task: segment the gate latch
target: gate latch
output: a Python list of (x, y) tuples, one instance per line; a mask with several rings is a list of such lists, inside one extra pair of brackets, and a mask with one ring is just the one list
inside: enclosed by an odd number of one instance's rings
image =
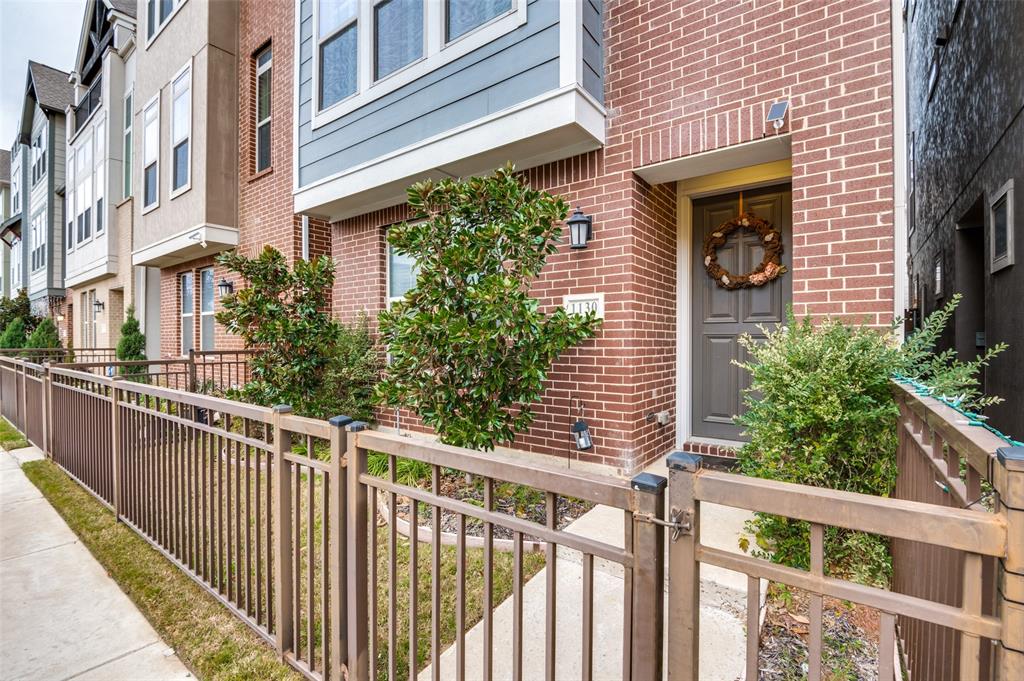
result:
[(692, 512), (674, 508), (670, 512), (670, 517), (668, 520), (657, 518), (651, 513), (634, 513), (634, 518), (639, 521), (667, 527), (672, 529), (671, 541), (674, 542), (683, 534), (687, 535), (692, 534), (693, 528), (691, 520), (692, 516)]

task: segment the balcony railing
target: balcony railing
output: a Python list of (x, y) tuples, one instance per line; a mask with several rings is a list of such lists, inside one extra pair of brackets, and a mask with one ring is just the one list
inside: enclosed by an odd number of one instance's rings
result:
[(93, 84), (74, 109), (75, 127), (76, 133), (81, 127), (100, 106), (101, 102), (101, 92), (102, 78), (98, 76)]

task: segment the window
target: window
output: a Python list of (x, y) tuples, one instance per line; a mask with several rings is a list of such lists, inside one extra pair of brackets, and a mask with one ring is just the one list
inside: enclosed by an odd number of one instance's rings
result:
[(158, 170), (159, 152), (159, 94), (157, 94), (146, 107), (144, 111), (144, 145), (143, 210), (158, 206), (158, 184), (159, 174)]
[(17, 167), (12, 170), (12, 214), (18, 214), (20, 211), (20, 198), (18, 177), (20, 174), (20, 168)]
[(44, 126), (37, 134), (32, 143), (32, 184), (34, 185), (40, 181), (46, 174), (46, 166), (47, 162), (46, 151), (46, 127)]
[(255, 118), (256, 126), (256, 136), (255, 171), (259, 172), (270, 167), (271, 163), (271, 101), (272, 51), (269, 46), (256, 56), (256, 114)]
[(446, 43), (454, 40), (500, 15), (511, 10), (511, 0), (446, 0)]
[(374, 80), (378, 80), (424, 56), (424, 42), (423, 0), (384, 0), (374, 6)]
[(991, 272), (993, 273), (1014, 264), (1014, 223), (1013, 179), (999, 188), (990, 202), (989, 217), (991, 236)]
[(177, 7), (181, 6), (185, 0), (147, 0), (146, 5), (147, 25), (147, 40), (150, 41), (158, 34), (170, 19)]
[(318, 0), (319, 15), (318, 34), (318, 50), (320, 57), (320, 69), (319, 96), (321, 109), (329, 107), (356, 92), (357, 83), (358, 7), (357, 0)]
[(201, 305), (200, 314), (200, 349), (204, 351), (214, 349), (214, 333), (215, 329), (214, 306), (214, 272), (213, 268), (200, 269), (200, 301)]
[(132, 195), (132, 159), (133, 155), (132, 142), (133, 116), (132, 104), (133, 100), (133, 92), (130, 92), (125, 96), (124, 103), (123, 157), (122, 170), (123, 168), (122, 193), (122, 198), (126, 199)]
[(414, 259), (410, 256), (401, 255), (389, 246), (388, 251), (388, 304), (396, 300), (400, 300), (416, 285), (416, 267)]
[(95, 210), (95, 234), (98, 235), (102, 233), (105, 225), (104, 206), (106, 184), (105, 123), (101, 122), (96, 128), (94, 137), (95, 143), (95, 166), (93, 174), (94, 182)]
[(77, 235), (77, 242), (81, 243), (91, 238), (92, 234), (93, 174), (93, 156), (92, 152), (93, 136), (87, 136), (81, 141), (76, 150), (74, 168), (76, 184), (75, 191), (75, 202)]
[(33, 216), (31, 220), (30, 227), (31, 238), (30, 243), (30, 271), (34, 272), (43, 268), (46, 264), (46, 212), (43, 210)]
[(315, 0), (313, 10), (315, 48), (313, 52), (313, 127), (317, 128), (506, 35), (526, 23), (528, 0), (348, 0)]
[(942, 298), (944, 294), (943, 266), (941, 252), (936, 258), (934, 262), (934, 284), (935, 298), (938, 299)]
[(180, 298), (181, 320), (181, 341), (182, 355), (186, 355), (194, 349), (194, 276), (192, 272), (185, 272), (180, 277)]
[(65, 238), (65, 246), (67, 251), (70, 252), (74, 249), (75, 241), (75, 218), (76, 214), (75, 199), (76, 195), (75, 172), (75, 154), (70, 149), (66, 162), (66, 189), (65, 208), (64, 215), (67, 220), (67, 224)]
[(81, 301), (81, 311), (80, 315), (81, 319), (81, 337), (78, 344), (82, 347), (90, 347), (89, 339), (91, 335), (90, 331), (92, 314), (91, 313), (93, 306), (90, 301), (91, 292), (82, 292), (80, 297)]
[(190, 145), (191, 123), (191, 73), (190, 66), (186, 66), (173, 82), (172, 91), (171, 142), (172, 168), (172, 198), (178, 192), (185, 191), (190, 185)]

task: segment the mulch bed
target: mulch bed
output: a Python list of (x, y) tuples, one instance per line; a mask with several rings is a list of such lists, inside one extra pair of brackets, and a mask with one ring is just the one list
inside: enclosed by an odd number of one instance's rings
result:
[[(546, 524), (547, 512), (544, 492), (531, 488), (495, 481), (493, 491), (494, 511), (541, 524)], [(464, 474), (455, 472), (444, 472), (440, 480), (440, 496), (466, 502), (483, 508), (483, 481), (479, 478), (467, 478)], [(582, 500), (558, 496), (556, 507), (556, 529), (563, 529), (592, 508), (594, 504)], [(458, 514), (442, 511), (441, 523), (443, 532), (457, 533), (458, 528)], [(466, 517), (467, 536), (483, 536), (484, 523), (476, 518)], [(432, 521), (432, 507), (420, 503), (417, 513), (420, 525), (429, 525)], [(398, 516), (408, 520), (409, 508), (409, 498), (398, 496)], [(504, 539), (513, 539), (513, 531), (499, 525), (493, 525), (493, 537)], [(429, 483), (423, 483), (422, 487), (429, 489)]]

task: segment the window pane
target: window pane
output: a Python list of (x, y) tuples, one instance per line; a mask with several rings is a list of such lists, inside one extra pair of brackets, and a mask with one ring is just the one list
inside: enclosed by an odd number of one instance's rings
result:
[(357, 10), (357, 0), (319, 0), (318, 10), (319, 16), (319, 38), (325, 37), (354, 17)]
[(170, 14), (173, 8), (175, 0), (160, 0), (160, 23), (164, 22)]
[(158, 152), (159, 130), (157, 115), (158, 106), (155, 104), (145, 111), (144, 142), (144, 160), (147, 165), (156, 160)]
[(183, 317), (181, 322), (182, 342), (182, 353), (183, 355), (187, 354), (194, 349), (194, 335), (193, 318), (190, 316), (186, 317)]
[(258, 55), (257, 60), (257, 66), (261, 67), (267, 64), (271, 61), (272, 57), (272, 50), (268, 48)]
[(157, 10), (156, 9), (156, 0), (148, 0), (147, 5), (147, 35), (151, 37), (155, 31)]
[(447, 20), (446, 33), (448, 42), (455, 39), (495, 17), (511, 9), (511, 0), (447, 0)]
[(257, 159), (257, 171), (264, 170), (270, 166), (271, 159), (270, 136), (270, 122), (268, 121), (259, 127), (257, 133), (258, 140), (257, 141), (258, 150)]
[(205, 269), (200, 271), (201, 277), (201, 312), (212, 312), (214, 309), (214, 273), (212, 269)]
[(271, 103), (270, 99), (271, 95), (271, 75), (272, 69), (268, 69), (259, 74), (257, 85), (257, 122), (265, 120), (270, 116), (271, 110)]
[(190, 314), (193, 310), (193, 299), (194, 295), (193, 284), (193, 275), (190, 273), (186, 273), (181, 276), (181, 310), (183, 314)]
[(132, 156), (132, 133), (129, 131), (125, 133), (124, 144), (124, 156), (123, 167), (124, 171), (123, 178), (123, 198), (128, 198), (131, 194)]
[(157, 165), (154, 163), (145, 169), (144, 174), (144, 205), (147, 206), (153, 205), (157, 200)]
[(91, 208), (86, 208), (84, 215), (84, 238), (88, 240), (91, 236), (92, 231), (91, 224)]
[(189, 135), (190, 129), (190, 89), (189, 74), (186, 73), (174, 83), (173, 91), (174, 95), (172, 107), (172, 141), (177, 142)]
[(201, 350), (206, 351), (214, 349), (214, 325), (215, 319), (213, 315), (201, 315)]
[(96, 128), (96, 132), (94, 137), (95, 141), (95, 159), (97, 164), (102, 162), (105, 157), (105, 123), (100, 123)]
[(415, 286), (416, 281), (415, 262), (411, 256), (401, 255), (389, 248), (389, 298), (396, 298), (402, 297)]
[(99, 198), (96, 203), (96, 233), (99, 234), (103, 231), (104, 226), (103, 199)]
[(173, 151), (173, 189), (178, 189), (186, 185), (189, 179), (188, 175), (189, 171), (188, 162), (188, 152), (189, 142), (187, 140), (177, 145)]
[(993, 205), (993, 258), (998, 259), (1006, 256), (1008, 252), (1008, 206), (1005, 194), (998, 202)]
[(357, 36), (356, 24), (354, 24), (323, 44), (321, 48), (321, 57), (320, 94), (321, 108), (325, 108), (356, 92)]
[(423, 7), (422, 0), (386, 0), (375, 7), (375, 79), (379, 79), (421, 57), (423, 52)]

